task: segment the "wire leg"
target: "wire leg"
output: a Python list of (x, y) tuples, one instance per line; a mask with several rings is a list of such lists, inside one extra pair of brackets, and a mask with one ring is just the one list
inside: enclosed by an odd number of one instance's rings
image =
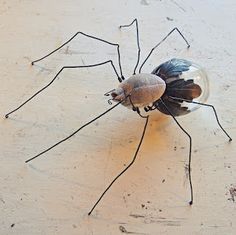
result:
[(216, 120), (218, 124), (221, 129), (226, 135), (229, 139), (229, 142), (233, 141), (232, 140), (232, 139), (222, 126), (219, 121), (219, 120), (216, 110), (213, 105), (202, 103), (194, 101), (184, 99), (175, 97), (171, 97), (170, 95), (170, 98), (177, 100), (184, 101), (186, 102), (200, 105), (210, 107), (213, 109)]
[[(87, 34), (82, 32), (78, 32), (75, 34), (68, 40), (60, 46), (46, 55), (41, 58), (36, 60), (31, 63), (33, 66), (34, 64), (34, 63), (38, 62), (46, 58), (54, 53), (63, 47), (71, 41), (78, 35), (80, 34), (84, 36), (92, 39), (97, 40), (110, 45), (115, 46), (117, 47), (118, 59), (119, 66), (121, 77), (124, 81), (124, 79), (122, 71), (121, 62), (120, 51), (119, 46), (120, 48), (119, 44), (113, 43), (110, 42), (100, 38), (93, 36)], [(119, 81), (121, 82), (120, 78)]]
[(144, 128), (142, 134), (141, 138), (135, 153), (133, 158), (132, 160), (126, 168), (117, 175), (105, 190), (101, 195), (92, 208), (89, 212), (88, 215), (90, 215), (98, 204), (105, 194), (110, 188), (113, 184), (121, 175), (127, 171), (134, 162), (135, 161), (141, 145), (143, 141), (143, 140), (146, 130), (149, 118), (149, 116), (147, 116), (143, 118), (147, 119), (146, 120)]
[(38, 91), (24, 102), (19, 106), (15, 109), (5, 115), (5, 118), (8, 118), (10, 114), (11, 114), (18, 110), (27, 103), (40, 93), (51, 85), (62, 71), (65, 69), (71, 69), (86, 68), (95, 67), (109, 63), (113, 66), (112, 67), (118, 78), (119, 79), (120, 79), (118, 74), (116, 70), (112, 61), (110, 60), (106, 61), (101, 63), (88, 65), (82, 66), (66, 66), (62, 67), (58, 73), (55, 76), (48, 84)]
[(47, 149), (43, 151), (35, 156), (25, 161), (25, 163), (27, 163), (42, 155), (58, 145), (67, 140), (76, 134), (85, 127), (89, 125), (93, 122), (95, 121), (104, 115), (109, 112), (123, 102), (127, 97), (125, 99), (119, 102), (113, 106), (109, 109), (104, 112), (93, 119), (82, 126), (78, 129), (72, 133), (72, 134), (56, 143)]
[(191, 196), (191, 200), (189, 202), (190, 205), (194, 204), (193, 203), (193, 188), (191, 174), (191, 161), (192, 145), (192, 139), (190, 135), (188, 133), (180, 124), (175, 117), (171, 112), (164, 102), (160, 99), (163, 104), (168, 112), (173, 118), (177, 124), (186, 135), (188, 136), (189, 140), (189, 153), (188, 170), (189, 180)]
[(123, 25), (119, 26), (120, 29), (125, 27), (129, 27), (133, 24), (135, 23), (136, 27), (136, 32), (137, 42), (138, 52), (136, 66), (135, 64), (133, 75), (137, 74), (136, 73), (136, 70), (138, 66), (140, 59), (140, 55), (141, 51), (140, 46), (139, 33), (138, 24), (138, 20), (136, 19), (134, 19), (131, 23), (127, 25)]
[(186, 43), (187, 44), (187, 48), (191, 47), (190, 46), (190, 45), (186, 39), (183, 35), (178, 28), (175, 27), (175, 28), (168, 33), (155, 47), (153, 47), (148, 55), (145, 59), (143, 63), (141, 65), (139, 69), (139, 73), (141, 73), (141, 70), (144, 65), (151, 55), (156, 48), (161, 44), (175, 31), (177, 31)]

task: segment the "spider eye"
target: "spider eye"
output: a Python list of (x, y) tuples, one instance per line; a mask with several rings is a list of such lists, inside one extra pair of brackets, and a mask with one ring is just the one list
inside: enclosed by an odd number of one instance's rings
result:
[(113, 92), (112, 91), (111, 96), (114, 98), (118, 96), (118, 94), (117, 94)]

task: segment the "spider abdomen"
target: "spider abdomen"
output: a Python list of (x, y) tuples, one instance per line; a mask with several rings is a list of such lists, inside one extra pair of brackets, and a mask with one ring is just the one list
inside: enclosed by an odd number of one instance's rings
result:
[[(173, 115), (176, 116), (184, 115), (197, 109), (201, 105), (194, 105), (190, 103), (183, 102), (181, 99), (191, 101), (195, 101), (199, 102), (204, 103), (208, 97), (209, 91), (208, 79), (205, 70), (200, 66), (188, 60), (174, 58), (170, 60), (163, 63), (153, 70), (152, 73), (160, 77), (165, 81), (166, 85), (166, 89), (162, 97), (155, 104), (158, 110), (165, 114), (170, 115), (165, 106), (167, 106)], [(164, 106), (162, 102), (166, 103)], [(178, 99), (173, 99), (172, 97), (176, 98)]]

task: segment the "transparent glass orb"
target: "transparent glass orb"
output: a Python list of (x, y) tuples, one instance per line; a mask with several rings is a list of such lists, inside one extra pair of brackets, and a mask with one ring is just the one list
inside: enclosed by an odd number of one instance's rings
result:
[[(182, 78), (186, 80), (193, 79), (195, 84), (199, 85), (201, 89), (201, 95), (193, 100), (194, 101), (202, 103), (205, 103), (209, 95), (209, 81), (205, 70), (200, 66), (198, 64), (192, 63), (188, 71), (183, 72), (180, 76), (180, 78)], [(200, 107), (201, 106), (196, 104), (184, 102), (183, 103), (181, 106), (189, 107), (188, 108), (191, 112), (194, 111)]]

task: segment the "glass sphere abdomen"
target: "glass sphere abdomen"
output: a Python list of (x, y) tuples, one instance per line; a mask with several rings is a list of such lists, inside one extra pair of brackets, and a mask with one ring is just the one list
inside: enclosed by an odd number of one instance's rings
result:
[[(188, 71), (182, 72), (181, 76), (180, 74), (180, 79), (189, 80), (189, 79), (193, 79), (194, 83), (200, 86), (201, 90), (201, 95), (196, 98), (195, 98), (192, 100), (197, 102), (204, 103), (205, 103), (209, 95), (209, 82), (206, 71), (205, 72), (204, 68), (197, 64), (193, 63), (192, 63)], [(196, 104), (185, 102), (180, 106), (183, 106), (188, 107), (189, 111), (191, 111), (191, 112), (199, 108), (201, 106)]]

